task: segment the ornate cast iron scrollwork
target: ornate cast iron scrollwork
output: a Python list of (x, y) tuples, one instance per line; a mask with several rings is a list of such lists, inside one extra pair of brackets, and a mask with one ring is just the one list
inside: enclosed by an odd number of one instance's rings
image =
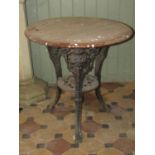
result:
[[(85, 48), (79, 48), (81, 49), (75, 48), (77, 49), (71, 48), (56, 48), (48, 47), (49, 54), (52, 61), (54, 65), (57, 79), (62, 76), (61, 62), (60, 61), (61, 56), (64, 56), (69, 71), (72, 72), (75, 80), (75, 89), (74, 91), (75, 95), (75, 99), (76, 121), (75, 136), (75, 140), (78, 144), (82, 139), (81, 129), (80, 125), (81, 119), (81, 115), (83, 96), (82, 89), (83, 81), (85, 77), (85, 75), (93, 69), (93, 65), (95, 60), (96, 60), (95, 65), (95, 77), (96, 75), (99, 82), (99, 86), (96, 90), (95, 88), (96, 95), (103, 108), (104, 111), (106, 111), (105, 103), (104, 102), (100, 92), (101, 74), (101, 72), (102, 64), (107, 55), (108, 49), (108, 47), (102, 48), (89, 48), (91, 49)], [(57, 88), (57, 92), (54, 104), (46, 108), (52, 110), (53, 110), (59, 99), (61, 94), (61, 90), (58, 86)]]
[(83, 98), (82, 89), (83, 81), (86, 74), (91, 71), (93, 67), (93, 63), (96, 57), (100, 52), (101, 49), (99, 48), (94, 48), (92, 49), (70, 49), (70, 51), (65, 54), (65, 58), (69, 71), (71, 71), (72, 72), (75, 79), (75, 97), (76, 115), (76, 120), (75, 137), (75, 141), (78, 143), (82, 141), (81, 127), (80, 126), (81, 118), (82, 102)]
[(93, 66), (93, 64), (95, 57), (99, 54), (100, 50), (98, 47), (98, 49), (94, 48), (96, 49), (70, 49), (70, 51), (66, 53), (65, 58), (66, 62), (68, 66), (69, 72), (70, 70), (73, 74), (77, 74), (78, 69), (79, 70), (83, 70), (82, 71), (83, 74), (87, 74), (87, 73), (92, 70)]

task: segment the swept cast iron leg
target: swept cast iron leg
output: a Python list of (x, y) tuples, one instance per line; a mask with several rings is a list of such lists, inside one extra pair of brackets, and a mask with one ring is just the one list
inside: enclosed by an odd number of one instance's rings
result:
[(53, 104), (49, 105), (48, 105), (47, 109), (50, 109), (48, 110), (52, 112), (54, 109), (60, 98), (62, 92), (60, 88), (58, 86), (56, 89), (56, 94)]
[(66, 53), (65, 60), (66, 60), (69, 71), (70, 71), (73, 73), (75, 80), (75, 101), (76, 115), (75, 138), (75, 142), (78, 143), (82, 141), (81, 126), (80, 124), (81, 120), (82, 103), (84, 98), (82, 91), (82, 87), (84, 78), (87, 73), (92, 70), (93, 66), (93, 63), (96, 56), (99, 52), (99, 49), (70, 49), (70, 51)]
[(75, 135), (75, 143), (83, 142), (82, 141), (82, 136), (80, 122), (81, 122), (81, 118), (82, 104), (83, 99), (82, 96), (83, 98), (82, 91), (82, 87), (83, 79), (80, 75), (81, 73), (79, 70), (79, 76), (76, 76), (75, 79), (76, 83), (75, 90), (75, 99), (76, 115), (76, 120)]
[(108, 47), (104, 47), (106, 48), (102, 48), (99, 55), (97, 55), (95, 65), (95, 76), (98, 78), (99, 86), (95, 89), (95, 93), (98, 100), (100, 104), (100, 108), (99, 110), (103, 112), (105, 112), (109, 111), (109, 109), (107, 105), (105, 103), (103, 98), (101, 94), (100, 88), (101, 84), (101, 75), (102, 65), (104, 61), (107, 56), (108, 51)]
[[(50, 58), (52, 61), (54, 65), (56, 74), (56, 79), (58, 80), (59, 77), (62, 77), (62, 72), (60, 59), (61, 57), (61, 50), (58, 48), (47, 47), (48, 49), (49, 54)], [(47, 111), (51, 111), (51, 113), (54, 109), (60, 98), (62, 92), (60, 88), (58, 86), (56, 89), (56, 94), (55, 98), (54, 103), (51, 104), (47, 106), (48, 107), (44, 110)]]

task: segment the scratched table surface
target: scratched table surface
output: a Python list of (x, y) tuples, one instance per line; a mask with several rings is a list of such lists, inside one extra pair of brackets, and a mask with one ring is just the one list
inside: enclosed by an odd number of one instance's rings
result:
[(33, 24), (26, 29), (25, 34), (29, 39), (40, 44), (42, 44), (48, 46), (56, 47), (69, 48), (89, 48), (102, 47), (115, 44), (120, 43), (129, 39), (133, 34), (133, 30), (127, 25), (121, 22), (107, 19), (100, 18), (84, 17), (64, 17), (62, 18), (54, 18), (42, 20), (38, 22)]

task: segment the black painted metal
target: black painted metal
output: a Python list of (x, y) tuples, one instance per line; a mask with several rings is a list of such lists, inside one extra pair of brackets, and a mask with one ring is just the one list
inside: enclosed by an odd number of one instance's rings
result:
[(96, 96), (99, 101), (100, 105), (100, 111), (101, 111), (105, 112), (109, 110), (104, 101), (100, 91), (101, 81), (101, 72), (103, 63), (107, 56), (109, 47), (104, 47), (106, 48), (102, 48), (99, 54), (98, 56), (97, 54), (95, 65), (95, 75), (98, 79), (99, 84), (98, 88), (95, 89)]
[[(102, 97), (100, 92), (101, 78), (101, 73), (102, 65), (107, 55), (108, 51), (108, 47), (100, 48), (75, 48), (77, 49), (69, 48), (59, 48), (47, 47), (48, 49), (49, 55), (54, 65), (57, 79), (62, 76), (61, 62), (60, 61), (61, 56), (64, 56), (67, 66), (69, 70), (73, 75), (75, 79), (75, 89), (74, 94), (75, 92), (75, 99), (74, 97), (75, 103), (76, 118), (75, 135), (75, 142), (78, 143), (82, 141), (81, 124), (80, 126), (81, 119), (82, 103), (84, 98), (84, 94), (82, 93), (82, 89), (83, 81), (85, 77), (93, 68), (94, 60), (95, 62), (95, 77), (96, 75), (99, 82), (99, 87), (95, 89), (96, 95), (100, 103), (102, 112), (103, 111), (107, 111), (107, 108), (105, 103)], [(52, 111), (57, 103), (61, 95), (61, 89), (57, 86), (57, 91), (54, 103), (49, 105), (46, 110), (47, 111)]]

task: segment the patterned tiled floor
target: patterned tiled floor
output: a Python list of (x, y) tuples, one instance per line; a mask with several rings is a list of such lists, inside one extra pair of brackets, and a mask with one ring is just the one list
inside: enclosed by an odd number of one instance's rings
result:
[[(78, 145), (74, 144), (73, 138), (75, 125), (74, 122), (75, 117), (74, 102), (71, 94), (64, 91), (59, 103), (53, 113), (42, 113), (48, 103), (52, 101), (52, 99), (28, 106), (23, 106), (23, 109), (20, 113), (20, 155), (134, 155), (134, 125), (135, 127), (134, 118), (134, 83), (106, 83), (102, 85), (102, 93), (107, 104), (111, 105), (111, 112), (99, 112), (99, 104), (95, 96), (94, 92), (90, 92), (85, 94), (85, 101), (83, 105), (82, 118), (82, 122), (83, 142)], [(55, 94), (55, 89), (51, 89), (50, 94), (53, 99)]]

